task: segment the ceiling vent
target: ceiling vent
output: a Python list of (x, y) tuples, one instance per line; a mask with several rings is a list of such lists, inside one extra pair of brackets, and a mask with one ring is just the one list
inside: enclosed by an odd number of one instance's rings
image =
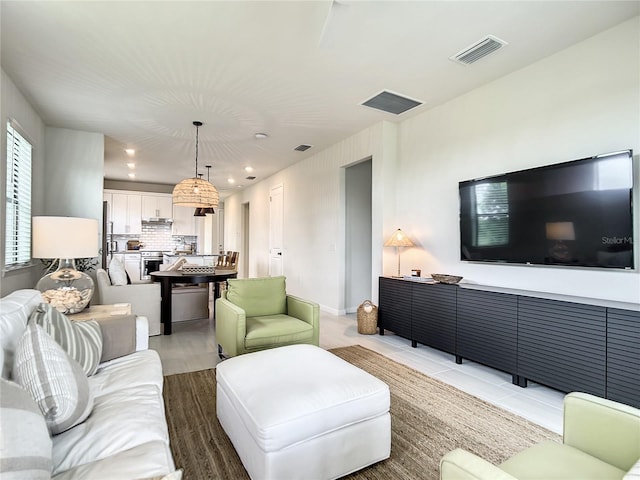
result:
[(397, 115), (401, 114), (422, 104), (421, 102), (386, 91), (382, 91), (382, 92), (369, 99), (362, 103), (361, 105), (380, 110)]
[(492, 35), (487, 35), (486, 37), (459, 52), (455, 55), (449, 58), (454, 61), (466, 65), (470, 65), (508, 44), (508, 43)]
[(310, 145), (302, 144), (294, 148), (295, 151), (298, 151), (303, 152), (313, 147)]
[(247, 175), (246, 180), (254, 180), (257, 178), (254, 176), (248, 176)]

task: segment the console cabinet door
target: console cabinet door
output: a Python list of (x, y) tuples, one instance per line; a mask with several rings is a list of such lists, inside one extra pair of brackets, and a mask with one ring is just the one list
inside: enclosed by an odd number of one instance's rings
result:
[(636, 311), (614, 309), (610, 308), (607, 312), (607, 398), (640, 408), (640, 312)]
[(412, 287), (412, 340), (426, 345), (455, 355), (456, 335), (456, 294), (457, 286), (441, 284), (426, 284), (414, 283)]
[(565, 392), (580, 391), (605, 397), (606, 353), (606, 307), (553, 300), (521, 296), (518, 305), (518, 376), (540, 383)]
[(412, 284), (406, 281), (380, 277), (379, 284), (378, 325), (380, 329), (380, 334), (385, 329), (392, 331), (398, 335), (408, 339), (412, 339), (411, 320), (411, 290)]
[(457, 334), (456, 355), (515, 375), (517, 367), (517, 295), (459, 288), (457, 296)]

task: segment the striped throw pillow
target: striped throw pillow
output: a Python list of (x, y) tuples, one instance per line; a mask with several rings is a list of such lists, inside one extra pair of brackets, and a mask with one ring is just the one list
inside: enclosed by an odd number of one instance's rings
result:
[(4, 480), (12, 480), (29, 479), (38, 480), (43, 479), (50, 480), (52, 469), (52, 441), (44, 419), (42, 413), (27, 391), (17, 384), (0, 378), (0, 477)]
[(88, 380), (79, 364), (74, 360), (35, 322), (29, 321), (16, 350), (14, 369), (15, 380), (30, 393), (44, 416), (47, 426), (52, 434), (61, 433), (84, 421), (92, 411), (93, 399)]
[(94, 320), (74, 322), (49, 304), (41, 303), (32, 313), (30, 318), (43, 328), (72, 358), (78, 362), (87, 376), (93, 375), (96, 371), (102, 355), (103, 340), (99, 324)]

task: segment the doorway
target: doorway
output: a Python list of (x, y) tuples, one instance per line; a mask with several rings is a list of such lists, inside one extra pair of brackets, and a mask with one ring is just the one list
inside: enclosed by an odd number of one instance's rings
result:
[(372, 271), (372, 159), (369, 158), (345, 169), (345, 294), (345, 308), (347, 313), (357, 312), (357, 306), (365, 300), (371, 299)]
[(270, 224), (269, 233), (269, 276), (280, 276), (284, 274), (283, 261), (283, 219), (284, 215), (283, 190), (283, 185), (279, 185), (270, 189), (270, 207), (269, 211), (270, 215), (269, 220)]

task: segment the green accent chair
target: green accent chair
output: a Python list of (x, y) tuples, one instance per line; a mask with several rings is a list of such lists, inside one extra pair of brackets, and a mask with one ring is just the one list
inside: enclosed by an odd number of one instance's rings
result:
[(227, 288), (216, 301), (216, 336), (220, 357), (225, 358), (286, 345), (305, 344), (319, 345), (319, 304), (286, 294), (286, 280), (284, 276), (275, 277), (240, 279), (228, 279)]
[(588, 394), (574, 392), (565, 396), (564, 408), (563, 443), (546, 441), (522, 451), (498, 466), (492, 464), (473, 454), (461, 449), (452, 450), (442, 458), (440, 464), (440, 479), (445, 480), (552, 480), (623, 480), (640, 479), (640, 409)]

